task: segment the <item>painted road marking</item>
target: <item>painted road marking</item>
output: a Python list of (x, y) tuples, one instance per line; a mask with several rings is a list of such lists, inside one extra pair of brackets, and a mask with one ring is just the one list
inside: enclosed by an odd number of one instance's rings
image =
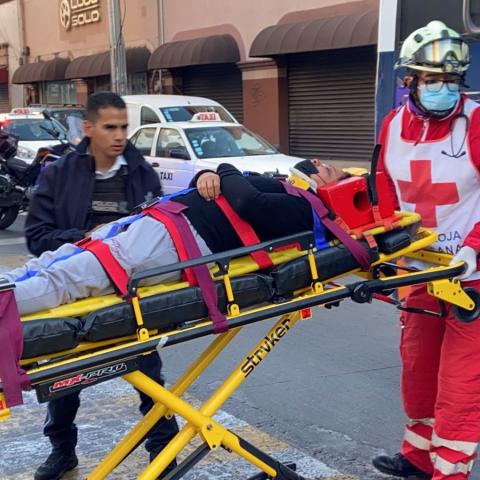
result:
[(1, 239), (0, 240), (0, 246), (20, 245), (26, 243), (25, 237), (11, 237), (13, 238)]

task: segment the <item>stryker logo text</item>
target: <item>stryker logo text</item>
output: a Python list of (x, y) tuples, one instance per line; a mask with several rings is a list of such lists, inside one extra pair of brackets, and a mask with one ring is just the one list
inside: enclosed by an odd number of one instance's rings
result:
[(290, 319), (286, 318), (285, 320), (265, 337), (263, 342), (257, 350), (251, 355), (247, 355), (245, 363), (240, 367), (246, 378), (263, 359), (273, 348), (288, 331), (290, 328)]

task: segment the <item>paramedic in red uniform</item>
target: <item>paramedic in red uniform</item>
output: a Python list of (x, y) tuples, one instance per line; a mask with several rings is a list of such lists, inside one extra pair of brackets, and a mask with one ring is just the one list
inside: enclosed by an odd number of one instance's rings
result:
[[(438, 234), (437, 250), (455, 254), (453, 262), (465, 261), (467, 270), (459, 278), (464, 285), (480, 289), (480, 273), (477, 269), (477, 255), (480, 249), (480, 172), (480, 106), (460, 93), (469, 64), (468, 47), (459, 34), (439, 21), (433, 21), (414, 32), (404, 41), (397, 66), (408, 68), (405, 82), (410, 91), (408, 103), (390, 113), (384, 120), (380, 135), (382, 147), (379, 170), (387, 173), (401, 209), (420, 213), (425, 227), (435, 229)], [(390, 457), (385, 455), (373, 458), (373, 465), (383, 473), (403, 478), (411, 476), (422, 479), (445, 480), (463, 480), (469, 478), (480, 437), (480, 319), (466, 324), (455, 320), (448, 305), (444, 318), (404, 312), (401, 317), (402, 394), (404, 407), (408, 420), (400, 453)], [(406, 299), (407, 306), (439, 311), (437, 301), (426, 293), (426, 286), (415, 286)]]

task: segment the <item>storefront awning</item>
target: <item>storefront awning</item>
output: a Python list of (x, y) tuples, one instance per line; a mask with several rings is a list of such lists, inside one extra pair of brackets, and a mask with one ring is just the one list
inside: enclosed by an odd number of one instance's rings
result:
[(17, 69), (15, 71), (12, 78), (12, 83), (17, 84), (21, 84), (41, 82), (64, 80), (65, 72), (70, 62), (70, 59), (59, 58), (48, 61), (38, 62), (26, 64), (21, 66)]
[(267, 57), (295, 53), (355, 47), (377, 44), (378, 16), (378, 11), (368, 11), (368, 12), (324, 18), (296, 23), (275, 25), (263, 29), (255, 38), (250, 49), (249, 57)]
[(230, 63), (235, 63), (240, 60), (240, 56), (238, 46), (235, 40), (231, 35), (226, 34), (224, 35), (216, 35), (189, 40), (179, 41), (166, 43), (157, 48), (150, 57), (148, 64), (149, 70), (211, 64)]
[[(97, 54), (79, 57), (72, 60), (65, 72), (65, 79), (77, 79), (104, 76), (108, 76), (111, 74), (110, 61), (110, 51)], [(150, 51), (145, 47), (126, 48), (126, 65), (128, 73), (146, 72), (148, 60), (150, 56)]]

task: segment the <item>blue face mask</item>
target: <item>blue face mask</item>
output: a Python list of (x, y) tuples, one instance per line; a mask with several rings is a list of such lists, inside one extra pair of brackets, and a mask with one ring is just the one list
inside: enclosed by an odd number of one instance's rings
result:
[(440, 90), (435, 92), (429, 91), (427, 90), (425, 85), (419, 85), (419, 98), (420, 102), (425, 109), (429, 111), (447, 111), (453, 108), (461, 97), (459, 91), (451, 91), (445, 83)]

